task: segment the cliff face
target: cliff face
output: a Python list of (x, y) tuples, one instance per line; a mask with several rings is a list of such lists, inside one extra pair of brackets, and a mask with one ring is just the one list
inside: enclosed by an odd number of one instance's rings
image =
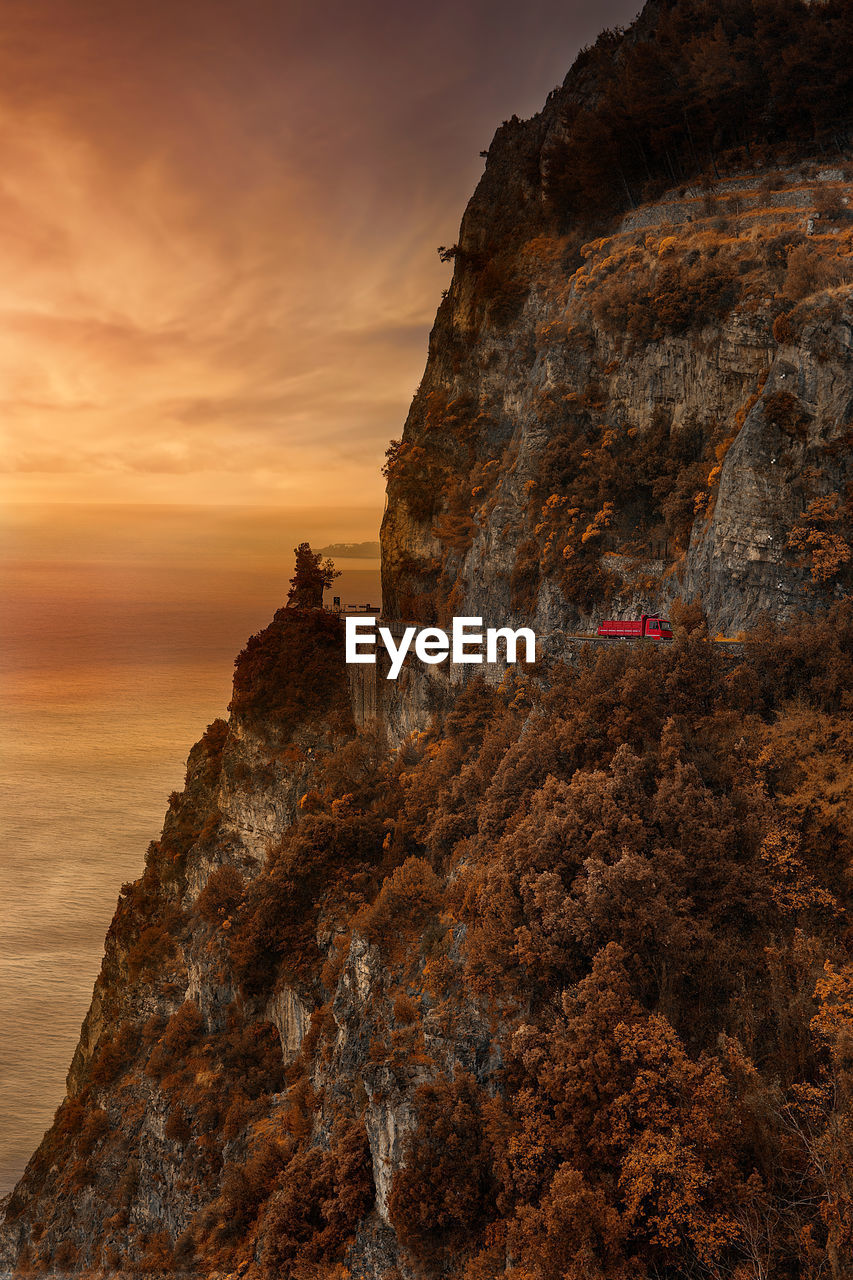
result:
[[(317, 610), (282, 612), (239, 658), (230, 723), (214, 722), (195, 749), (141, 880), (123, 889), (62, 1106), (6, 1208), (1, 1261), (18, 1274), (80, 1272), (302, 1277), (516, 1277), (561, 1280), (576, 1255), (605, 1275), (688, 1274), (705, 1259), (734, 1280), (760, 1214), (782, 1223), (766, 1246), (792, 1276), (802, 1253), (820, 1261), (853, 1241), (841, 1132), (849, 1125), (850, 961), (843, 922), (850, 907), (853, 616), (840, 608), (827, 620), (753, 636), (736, 655), (684, 634), (669, 648), (615, 646), (542, 671), (543, 684), (515, 674), (495, 688), (475, 679), (449, 697), (436, 723), (392, 752), (379, 722), (353, 732), (338, 620)], [(822, 1214), (826, 1194), (839, 1204), (837, 1221)], [(801, 1145), (792, 1126), (808, 1123), (809, 1144)]]
[[(230, 718), (207, 728), (138, 882), (123, 887), (62, 1106), (6, 1208), (0, 1262), (26, 1270), (234, 1274), (254, 1280), (355, 1277), (553, 1280), (709, 1274), (848, 1277), (853, 1245), (849, 1158), (832, 1137), (850, 1131), (850, 910), (853, 623), (849, 612), (851, 443), (850, 187), (841, 160), (811, 157), (777, 76), (771, 107), (727, 73), (721, 41), (740, 58), (784, 37), (749, 4), (727, 0), (719, 33), (687, 57), (709, 7), (659, 0), (625, 37), (607, 32), (533, 120), (501, 127), (462, 225), (452, 284), (438, 311), (423, 382), (389, 463), (389, 502), (382, 533), (384, 613), (422, 623), (464, 613), (536, 628), (544, 642), (537, 672), (456, 685), (409, 662), (395, 685), (360, 681), (344, 667), (340, 621), (313, 607), (282, 610), (238, 658)], [(732, 634), (768, 613), (775, 620), (729, 651), (707, 644), (699, 610), (686, 608), (673, 646), (590, 652), (562, 634), (679, 598), (700, 601), (711, 627)], [(694, 80), (707, 60), (732, 102), (793, 141), (762, 146), (713, 95), (660, 137), (637, 86), (668, 84), (656, 59), (678, 52)], [(843, 151), (842, 124), (825, 121), (812, 84), (812, 149)], [(679, 181), (699, 148), (719, 172), (727, 145), (732, 177)], [(830, 616), (779, 628), (796, 610), (830, 606)], [(809, 43), (811, 8), (788, 4)], [(827, 24), (848, 10), (820, 5)]]
[[(385, 608), (391, 615), (423, 619), (457, 613), (534, 624), (539, 631), (592, 629), (602, 610), (620, 617), (701, 595), (711, 628), (732, 635), (766, 613), (779, 617), (826, 603), (839, 587), (839, 575), (816, 570), (797, 531), (825, 529), (849, 540), (850, 430), (853, 389), (850, 298), (850, 187), (838, 169), (776, 173), (769, 191), (752, 175), (629, 212), (608, 234), (578, 246), (546, 226), (513, 247), (485, 298), (478, 246), (485, 237), (486, 195), (475, 195), (463, 221), (453, 280), (433, 331), (427, 368), (392, 466), (382, 540)], [(549, 141), (540, 121), (499, 131), (486, 165), (504, 169), (520, 145), (540, 166)], [(425, 504), (419, 476), (441, 473), (437, 502)], [(520, 202), (544, 204), (542, 184), (529, 186)], [(825, 509), (838, 513), (826, 526), (810, 515)]]
[[(427, 620), (459, 613), (534, 623), (540, 630), (589, 628), (604, 609), (619, 616), (701, 594), (711, 627), (732, 634), (765, 613), (784, 618), (849, 589), (851, 365), (851, 192), (843, 157), (849, 108), (835, 93), (828, 42), (832, 29), (846, 48), (839, 8), (784, 6), (786, 54), (769, 11), (733, 0), (718, 12), (689, 4), (650, 4), (624, 39), (606, 32), (532, 120), (505, 122), (489, 148), (484, 175), (463, 217), (451, 283), (431, 333), (428, 362), (400, 441), (389, 454), (389, 501), (382, 532), (385, 610), (393, 617)], [(806, 84), (822, 67), (826, 80), (811, 98), (828, 119), (805, 126)], [(819, 161), (803, 126), (832, 139)], [(729, 176), (720, 178), (719, 148), (728, 143)], [(701, 147), (709, 174), (691, 179)], [(812, 20), (823, 45), (811, 61)], [(841, 561), (821, 554), (837, 536)]]
[[(239, 1006), (234, 977), (218, 936), (227, 937), (229, 907), (239, 899), (240, 887), (261, 873), (267, 855), (293, 823), (318, 761), (353, 730), (348, 688), (339, 657), (342, 641), (340, 621), (319, 611), (280, 611), (265, 632), (253, 638), (238, 659), (230, 721), (215, 721), (189, 755), (184, 791), (172, 795), (160, 839), (149, 846), (143, 878), (122, 888), (92, 1000), (68, 1074), (66, 1099), (13, 1195), (0, 1259), (8, 1265), (38, 1242), (60, 1271), (141, 1259), (156, 1271), (194, 1214), (210, 1201), (210, 1189), (229, 1157), (245, 1149), (244, 1121), (254, 1102), (282, 1085), (285, 1067), (297, 1054), (311, 1013), (296, 988), (271, 989)], [(189, 1157), (186, 1109), (202, 1108), (198, 1148)]]
[[(355, 739), (340, 620), (319, 610), (284, 610), (239, 656), (229, 722), (215, 721), (189, 755), (184, 791), (171, 797), (161, 838), (150, 847), (142, 880), (123, 886), (89, 1012), (68, 1074), (66, 1099), (6, 1208), (0, 1264), (28, 1269), (178, 1272), (239, 1266), (263, 1257), (266, 1276), (299, 1253), (335, 1256), (346, 1246), (358, 1274), (381, 1276), (396, 1259), (399, 1244), (389, 1225), (388, 1197), (412, 1120), (414, 1091), (439, 1070), (494, 1068), (497, 1052), (486, 1016), (471, 1003), (452, 1026), (429, 988), (421, 990), (430, 956), (454, 948), (454, 930), (438, 924), (439, 881), (426, 865), (390, 875), (384, 898), (406, 915), (387, 936), (381, 922), (388, 903), (365, 909), (387, 873), (401, 862), (399, 839), (381, 815), (395, 789), (384, 737), (374, 725)], [(294, 1180), (301, 1224), (281, 1226), (282, 1206), (260, 1225), (257, 1213), (283, 1178)], [(427, 918), (437, 934), (426, 949), (417, 947)], [(391, 1055), (376, 1052), (394, 1026)], [(361, 907), (361, 929), (351, 927)]]

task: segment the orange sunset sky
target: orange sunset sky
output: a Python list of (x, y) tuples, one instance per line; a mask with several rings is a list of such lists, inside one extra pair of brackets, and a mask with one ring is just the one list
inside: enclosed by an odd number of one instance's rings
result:
[(451, 268), (438, 262), (435, 247), (455, 240), (461, 213), (483, 166), (479, 156), (503, 117), (532, 114), (600, 27), (632, 19), (638, 0), (441, 3), (304, 3), (300, 0), (0, 0), (0, 386), (3, 438), (0, 501), (20, 503), (382, 505), (380, 466), (387, 440), (399, 433), (425, 361), (428, 330)]

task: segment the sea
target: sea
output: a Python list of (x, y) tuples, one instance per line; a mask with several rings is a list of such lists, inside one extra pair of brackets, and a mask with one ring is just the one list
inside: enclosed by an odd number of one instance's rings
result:
[[(249, 636), (263, 627), (285, 601), (295, 545), (309, 526), (312, 544), (364, 541), (365, 512), (354, 511), (348, 537), (346, 513), (312, 512), (301, 521), (277, 511), (242, 508), (8, 508), (0, 517), (0, 1012), (0, 1197), (15, 1184), (62, 1100), (67, 1072), (99, 968), (105, 936), (122, 883), (140, 875), (148, 842), (159, 835), (169, 793), (182, 785), (188, 751), (214, 717), (227, 715), (234, 658)], [(379, 604), (381, 594), (377, 559), (338, 559), (342, 574), (332, 590), (347, 604)]]

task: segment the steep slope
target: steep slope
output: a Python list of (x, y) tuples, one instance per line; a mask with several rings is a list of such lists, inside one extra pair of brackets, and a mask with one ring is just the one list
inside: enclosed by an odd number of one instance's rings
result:
[[(771, 1258), (775, 1275), (848, 1277), (853, 1233), (849, 1186), (853, 961), (848, 947), (853, 818), (853, 618), (849, 607), (818, 623), (755, 635), (735, 663), (698, 633), (667, 648), (614, 648), (548, 674), (546, 687), (517, 677), (496, 688), (472, 681), (435, 726), (390, 754), (377, 725), (352, 735), (332, 619), (316, 610), (280, 617), (240, 658), (230, 725), (217, 721), (190, 755), (185, 791), (174, 799), (142, 880), (124, 888), (62, 1107), (7, 1207), (4, 1257), (23, 1274), (48, 1270), (282, 1277), (563, 1277), (715, 1274), (741, 1280), (744, 1257)], [(310, 725), (293, 705), (309, 639), (318, 646)]]
[[(171, 795), (161, 837), (149, 847), (143, 878), (122, 888), (92, 1001), (68, 1075), (67, 1096), (11, 1199), (7, 1222), (27, 1221), (23, 1238), (41, 1242), (60, 1270), (142, 1258), (154, 1270), (163, 1263), (163, 1240), (172, 1246), (193, 1214), (210, 1200), (210, 1192), (255, 1106), (283, 1084), (285, 1066), (297, 1049), (308, 1015), (296, 992), (267, 993), (263, 1001), (237, 1004), (234, 980), (215, 935), (228, 927), (226, 906), (240, 897), (240, 885), (260, 872), (268, 852), (292, 824), (318, 758), (353, 731), (347, 684), (340, 661), (341, 621), (318, 610), (280, 611), (267, 629), (251, 640), (237, 661), (230, 721), (214, 721), (189, 756), (184, 791)], [(198, 1143), (191, 1143), (186, 1116), (193, 1115)], [(19, 1232), (13, 1225), (9, 1238), (14, 1256)]]

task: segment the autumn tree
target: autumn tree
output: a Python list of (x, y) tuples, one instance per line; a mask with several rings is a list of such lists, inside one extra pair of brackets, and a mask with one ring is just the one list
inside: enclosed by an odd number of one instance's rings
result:
[(851, 548), (844, 529), (843, 512), (838, 493), (813, 499), (791, 531), (787, 544), (790, 549), (801, 552), (809, 568), (812, 581), (820, 585), (828, 585), (851, 559)]
[[(307, 1275), (309, 1271), (296, 1268), (335, 1258), (341, 1252), (355, 1231), (359, 1222), (369, 1211), (375, 1197), (367, 1136), (362, 1123), (339, 1117), (333, 1127), (327, 1152), (315, 1147), (298, 1152), (287, 1165), (266, 1219), (261, 1273), (266, 1280), (275, 1280), (284, 1275)], [(312, 1268), (311, 1274), (320, 1274)]]

